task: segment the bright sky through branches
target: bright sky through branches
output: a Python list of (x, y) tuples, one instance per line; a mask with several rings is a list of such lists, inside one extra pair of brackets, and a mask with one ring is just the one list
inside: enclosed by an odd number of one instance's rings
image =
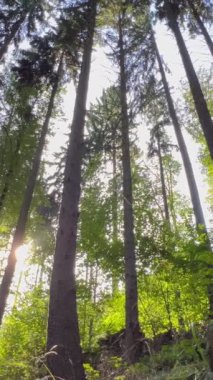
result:
[[(167, 73), (168, 78), (174, 99), (179, 99), (182, 95), (182, 84), (187, 81), (181, 59), (178, 53), (177, 44), (166, 26), (159, 24), (155, 26), (157, 42), (160, 52), (171, 73)], [(117, 76), (117, 68), (110, 62), (105, 53), (103, 48), (95, 47), (93, 52), (90, 79), (87, 106), (88, 110), (90, 103), (95, 103), (98, 98), (102, 95), (102, 91), (116, 82)], [(65, 135), (69, 133), (69, 126), (72, 120), (72, 116), (75, 99), (75, 90), (73, 84), (67, 85), (67, 92), (64, 98), (63, 109), (67, 121), (56, 121), (54, 126), (55, 136), (48, 138), (48, 160), (56, 152), (60, 151), (60, 146), (65, 146), (67, 139)], [(208, 207), (205, 199), (207, 194), (207, 186), (201, 173), (201, 168), (197, 160), (198, 148), (189, 135), (183, 130), (184, 136), (186, 140), (189, 151), (191, 157), (200, 194), (208, 227), (211, 228), (210, 220), (211, 216), (208, 211)], [(207, 48), (205, 43), (201, 37), (197, 37), (193, 41), (190, 37), (184, 33), (187, 45), (197, 72), (201, 68), (210, 69), (212, 58)], [(142, 150), (146, 150), (146, 146), (149, 138), (149, 132), (143, 124), (138, 127), (139, 146)], [(189, 198), (189, 191), (183, 169), (178, 182), (178, 190)], [(17, 266), (15, 279), (16, 285), (24, 265), (23, 263)], [(174, 153), (176, 158), (180, 160), (180, 153)], [(174, 132), (169, 134), (174, 138)], [(47, 156), (45, 152), (45, 160)]]
[[(182, 101), (183, 87), (183, 83), (187, 82), (181, 58), (174, 38), (166, 26), (158, 23), (155, 28), (157, 41), (161, 55), (170, 72), (167, 75), (174, 99)], [(110, 61), (102, 48), (96, 47), (93, 52), (90, 79), (87, 106), (88, 110), (90, 103), (94, 103), (101, 96), (104, 89), (116, 82), (117, 76), (117, 69)], [(202, 68), (210, 69), (212, 58), (202, 37), (198, 37), (191, 39), (189, 35), (184, 32), (185, 40), (197, 72)], [(201, 168), (197, 159), (198, 153), (198, 147), (192, 139), (183, 128), (183, 131), (192, 161), (206, 218), (209, 229), (210, 227), (209, 221), (211, 216), (210, 216), (206, 202), (207, 186), (201, 174)], [(75, 96), (74, 86), (69, 85), (67, 94), (64, 99), (64, 106), (63, 110), (70, 123), (72, 119), (72, 111), (74, 106)], [(68, 134), (67, 125), (59, 123), (57, 127), (58, 130), (50, 145), (50, 151), (54, 151), (64, 144), (66, 140), (64, 135), (65, 131)], [(149, 133), (145, 126), (140, 125), (138, 129), (138, 135), (141, 149), (146, 151), (146, 147), (149, 137)], [(183, 169), (178, 182), (178, 189), (189, 198), (189, 193), (185, 175)], [(167, 130), (176, 143), (172, 126), (171, 131)], [(174, 153), (176, 158), (181, 161), (180, 153)]]

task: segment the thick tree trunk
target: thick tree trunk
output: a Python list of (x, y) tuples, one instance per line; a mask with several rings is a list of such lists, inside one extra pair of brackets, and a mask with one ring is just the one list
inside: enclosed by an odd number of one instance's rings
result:
[(213, 42), (199, 14), (197, 10), (195, 5), (194, 4), (194, 0), (187, 0), (188, 3), (192, 13), (203, 35), (211, 53), (213, 56)]
[(50, 120), (54, 105), (54, 101), (57, 91), (60, 77), (62, 69), (62, 58), (59, 65), (57, 79), (53, 86), (51, 95), (46, 116), (42, 128), (40, 137), (35, 155), (33, 160), (32, 167), (30, 172), (24, 197), (16, 227), (14, 234), (12, 243), (10, 251), (8, 258), (8, 262), (4, 273), (0, 289), (0, 322), (1, 324), (4, 313), (7, 299), (15, 270), (16, 262), (16, 250), (23, 242), (26, 226), (27, 221), (32, 199), (40, 164), (41, 157)]
[(91, 8), (88, 29), (88, 36), (85, 45), (83, 54), (82, 63), (77, 92), (70, 138), (66, 160), (64, 184), (57, 237), (50, 291), (50, 298), (48, 328), (47, 347), (48, 350), (55, 346), (54, 350), (58, 350), (58, 355), (50, 355), (48, 365), (51, 372), (55, 377), (60, 377), (66, 380), (83, 380), (85, 377), (82, 361), (76, 301), (75, 266), (77, 231), (77, 227), (79, 211), (79, 205), (83, 148), (83, 135), (85, 120), (87, 94), (92, 50), (96, 13), (96, 0), (90, 0)]
[(193, 65), (182, 35), (179, 26), (176, 15), (173, 9), (172, 3), (168, 0), (166, 0), (166, 6), (167, 18), (169, 22), (169, 26), (173, 32), (175, 36), (179, 50), (190, 86), (196, 109), (199, 119), (209, 150), (212, 160), (213, 158), (213, 122), (205, 99), (198, 79)]
[(127, 102), (126, 74), (125, 69), (125, 57), (122, 24), (122, 19), (120, 16), (119, 21), (119, 40), (120, 88), (121, 110), (122, 142), (122, 155), (123, 177), (123, 189), (124, 211), (124, 239), (125, 261), (125, 300), (126, 322), (126, 349), (125, 358), (129, 363), (133, 363), (138, 360), (137, 353), (137, 341), (140, 335), (140, 330), (138, 316), (138, 300), (137, 281), (136, 264), (135, 249), (134, 224), (132, 198), (132, 184), (131, 171), (130, 154), (129, 131), (129, 126)]
[(26, 17), (26, 13), (22, 15), (22, 17), (14, 23), (12, 27), (9, 35), (7, 36), (6, 37), (2, 45), (1, 47), (0, 45), (0, 62), (4, 57), (4, 56), (7, 52), (8, 48), (10, 44), (14, 38), (17, 32), (18, 32)]
[(157, 59), (162, 80), (166, 97), (167, 102), (170, 116), (173, 123), (174, 128), (179, 147), (183, 162), (186, 176), (189, 188), (193, 209), (197, 225), (203, 225), (205, 228), (205, 221), (203, 212), (201, 204), (198, 190), (194, 175), (193, 169), (185, 142), (176, 112), (173, 101), (167, 81), (165, 73), (157, 45), (154, 38)]
[(169, 226), (170, 224), (169, 207), (168, 208), (167, 193), (166, 188), (164, 171), (162, 155), (160, 143), (160, 138), (158, 134), (157, 133), (156, 139), (157, 137), (158, 154), (160, 170), (160, 174), (162, 190), (163, 199), (164, 207), (165, 218), (168, 223)]

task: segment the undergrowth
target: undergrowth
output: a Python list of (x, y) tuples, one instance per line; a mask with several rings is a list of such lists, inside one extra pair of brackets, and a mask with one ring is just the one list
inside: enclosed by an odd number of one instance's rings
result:
[(213, 380), (213, 374), (208, 372), (208, 367), (206, 353), (201, 344), (197, 341), (186, 339), (174, 344), (163, 346), (160, 352), (142, 358), (140, 362), (132, 366), (126, 365), (120, 357), (110, 356), (109, 353), (102, 353), (100, 363), (95, 370), (90, 364), (86, 364), (85, 368), (88, 380)]

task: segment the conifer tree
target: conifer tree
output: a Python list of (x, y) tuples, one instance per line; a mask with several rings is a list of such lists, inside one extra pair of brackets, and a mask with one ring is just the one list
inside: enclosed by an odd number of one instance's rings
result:
[(166, 120), (161, 120), (163, 121), (160, 121), (152, 128), (151, 133), (151, 140), (149, 145), (149, 149), (148, 156), (152, 158), (155, 154), (157, 155), (159, 160), (160, 176), (161, 180), (162, 192), (164, 207), (165, 219), (167, 222), (169, 226), (170, 224), (170, 219), (168, 201), (167, 191), (166, 186), (164, 170), (163, 161), (163, 153), (168, 150), (169, 146), (168, 142), (165, 139), (165, 135), (163, 130), (163, 126), (169, 122)]
[(186, 0), (186, 5), (189, 9), (197, 24), (200, 30), (204, 37), (208, 47), (213, 57), (213, 42), (204, 22), (205, 18), (205, 16), (203, 21), (202, 16), (202, 15), (206, 13), (206, 18), (211, 20), (212, 16), (212, 9), (211, 4), (207, 4), (207, 6), (203, 0), (194, 1), (192, 0)]
[[(64, 178), (64, 184), (56, 243), (50, 290), (50, 297), (48, 327), (47, 348), (50, 352), (48, 358), (48, 366), (50, 371), (54, 377), (60, 377), (69, 380), (84, 380), (85, 376), (83, 367), (78, 323), (76, 299), (75, 268), (75, 262), (77, 235), (78, 209), (79, 205), (83, 148), (83, 139), (86, 108), (86, 103), (92, 50), (96, 16), (96, 1), (92, 0), (85, 4), (84, 10), (87, 23), (87, 30), (85, 30), (85, 40), (81, 68), (79, 76), (74, 112), (66, 160)], [(51, 355), (51, 349), (57, 352), (57, 356), (53, 351)]]
[(169, 112), (171, 119), (173, 123), (174, 129), (178, 143), (184, 166), (189, 188), (193, 208), (197, 226), (205, 226), (205, 221), (204, 217), (201, 203), (197, 186), (195, 179), (193, 170), (192, 166), (186, 145), (182, 132), (181, 126), (179, 121), (177, 115), (172, 97), (170, 91), (162, 61), (160, 55), (156, 42), (153, 35), (154, 42), (156, 51), (156, 55), (160, 73), (161, 75), (163, 85), (168, 107)]
[[(57, 92), (59, 84), (61, 79), (63, 63), (63, 52), (60, 57), (57, 71), (54, 78), (49, 102), (46, 115), (42, 126), (37, 148), (35, 153), (24, 196), (20, 211), (11, 246), (10, 252), (8, 258), (8, 262), (3, 276), (1, 285), (0, 290), (0, 322), (1, 324), (4, 313), (7, 299), (15, 270), (16, 262), (16, 251), (19, 246), (23, 244), (23, 242), (26, 226), (35, 186), (40, 164), (41, 158), (50, 121), (50, 120), (54, 106), (54, 102)], [(22, 71), (22, 67), (18, 68), (20, 77), (20, 81), (26, 81), (26, 77), (22, 78), (21, 75)], [(33, 76), (30, 76), (30, 81), (33, 81)], [(42, 76), (41, 74), (40, 80)]]
[(166, 1), (158, 0), (157, 5), (158, 13), (160, 18), (166, 18), (167, 22), (175, 37), (178, 45), (179, 50), (183, 63), (189, 83), (192, 94), (194, 101), (195, 106), (200, 122), (209, 150), (211, 158), (213, 158), (213, 124), (210, 113), (197, 76), (190, 56), (184, 41), (180, 28), (179, 24), (178, 19), (180, 12), (179, 3), (178, 1), (164, 0)]
[(133, 208), (132, 185), (130, 154), (129, 131), (129, 121), (127, 99), (127, 82), (125, 64), (125, 56), (123, 30), (125, 19), (125, 8), (121, 8), (118, 18), (118, 27), (119, 39), (118, 44), (119, 54), (120, 84), (121, 117), (122, 143), (122, 155), (123, 177), (123, 191), (124, 213), (124, 239), (125, 261), (125, 276), (126, 298), (126, 358), (129, 363), (134, 363), (137, 359), (137, 342), (140, 336), (140, 330), (138, 316), (138, 304), (137, 281), (136, 266), (135, 249), (134, 226)]

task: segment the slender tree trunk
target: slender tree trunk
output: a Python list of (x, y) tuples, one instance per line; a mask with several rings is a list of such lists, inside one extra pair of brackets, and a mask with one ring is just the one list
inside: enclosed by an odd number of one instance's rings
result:
[[(98, 265), (96, 262), (95, 274), (93, 271), (93, 265), (91, 265), (90, 282), (91, 300), (93, 304), (94, 308), (96, 306), (97, 298), (98, 277)], [(92, 347), (93, 340), (94, 320), (94, 316), (90, 317), (89, 327), (88, 346), (88, 350), (91, 351)]]
[(173, 9), (173, 6), (170, 0), (166, 0), (166, 6), (167, 18), (169, 22), (169, 26), (173, 32), (175, 36), (179, 50), (190, 86), (196, 109), (199, 119), (209, 150), (212, 160), (213, 158), (213, 122), (205, 99), (198, 79), (193, 65), (182, 35), (179, 26), (176, 15)]
[(118, 209), (117, 211), (118, 205), (118, 198), (117, 191), (118, 193), (117, 184), (117, 164), (116, 153), (116, 149), (114, 141), (113, 140), (112, 157), (113, 175), (113, 205), (112, 214), (113, 232), (113, 241), (116, 242), (118, 237)]
[(173, 329), (172, 318), (171, 311), (171, 307), (169, 297), (169, 293), (168, 289), (166, 290), (164, 290), (162, 284), (160, 290), (161, 291), (161, 295), (164, 302), (166, 312), (167, 312), (168, 319), (169, 325), (169, 329), (171, 330)]
[(190, 8), (193, 15), (203, 35), (211, 53), (213, 56), (213, 42), (199, 14), (194, 3), (194, 0), (187, 0), (189, 7)]
[(37, 287), (39, 278), (40, 266), (38, 263), (37, 267), (35, 279), (35, 282), (34, 287)]
[(176, 232), (177, 240), (179, 235), (177, 228), (177, 217), (175, 209), (174, 200), (174, 191), (173, 187), (172, 172), (171, 168), (169, 168), (167, 180), (168, 188), (168, 194), (170, 201), (170, 216), (172, 220), (174, 229), (175, 234)]
[(88, 282), (89, 276), (89, 264), (87, 259), (86, 264), (85, 281), (85, 295), (84, 302), (83, 319), (82, 337), (84, 344), (85, 346), (86, 344), (86, 334), (87, 316), (87, 306), (88, 298), (87, 294), (88, 290), (89, 280)]
[[(113, 180), (112, 184), (113, 188), (113, 192), (112, 213), (112, 237), (114, 245), (117, 242), (118, 238), (118, 199), (117, 178), (117, 163), (116, 154), (115, 139), (115, 135), (114, 137), (112, 151), (112, 156), (113, 176)], [(117, 277), (115, 272), (113, 270), (112, 277), (112, 293), (113, 295), (117, 292), (118, 288), (118, 282)]]
[(157, 59), (165, 93), (169, 111), (171, 119), (172, 120), (175, 132), (183, 162), (186, 176), (189, 188), (193, 209), (197, 225), (201, 225), (205, 226), (205, 221), (200, 199), (198, 190), (194, 175), (193, 169), (185, 142), (176, 112), (173, 101), (170, 91), (161, 59), (155, 39), (154, 40), (155, 46)]
[(52, 374), (69, 380), (84, 380), (85, 376), (82, 361), (82, 354), (81, 350), (77, 312), (75, 274), (74, 275), (76, 251), (77, 229), (79, 210), (79, 205), (83, 148), (83, 136), (85, 120), (87, 94), (92, 50), (96, 13), (96, 0), (90, 0), (91, 8), (88, 29), (88, 35), (86, 40), (83, 54), (81, 70), (79, 78), (73, 118), (65, 168), (64, 184), (57, 237), (50, 291), (50, 298), (48, 328), (47, 347), (48, 350), (55, 346), (54, 350), (58, 350), (59, 354), (50, 356), (48, 365)]
[(170, 223), (169, 209), (167, 199), (167, 194), (165, 180), (164, 170), (162, 156), (161, 148), (160, 143), (160, 138), (157, 132), (156, 139), (157, 137), (158, 154), (160, 170), (160, 174), (162, 190), (163, 199), (164, 207), (165, 218), (168, 223), (169, 225)]
[(30, 172), (24, 197), (16, 227), (14, 234), (12, 243), (10, 251), (8, 258), (8, 262), (4, 273), (0, 289), (0, 324), (2, 321), (3, 315), (5, 310), (6, 304), (7, 299), (15, 270), (16, 262), (16, 250), (23, 242), (27, 221), (32, 199), (40, 164), (41, 157), (50, 120), (54, 105), (54, 101), (57, 91), (61, 73), (62, 69), (62, 57), (59, 65), (57, 79), (53, 86), (51, 95), (44, 123), (43, 124), (39, 141), (32, 165), (32, 168)]
[(22, 15), (22, 17), (13, 24), (11, 30), (10, 34), (6, 36), (6, 37), (2, 45), (1, 47), (0, 45), (0, 61), (2, 60), (7, 51), (10, 44), (14, 38), (17, 32), (18, 32), (26, 17), (26, 13)]
[[(90, 265), (90, 271), (89, 286), (91, 298), (90, 300), (91, 302), (92, 303), (94, 299), (94, 291), (93, 286), (95, 289), (95, 283), (93, 267), (94, 263)], [(92, 316), (91, 315), (89, 319), (88, 330), (88, 349), (90, 352), (91, 348), (92, 341), (93, 329), (94, 317)]]
[(181, 299), (181, 292), (179, 289), (175, 291), (175, 301), (177, 306), (177, 310), (178, 318), (179, 329), (184, 332), (185, 331), (186, 331), (183, 315), (184, 315), (183, 310)]
[(126, 73), (125, 70), (125, 57), (122, 24), (122, 15), (119, 18), (119, 47), (120, 81), (121, 116), (122, 136), (122, 155), (123, 177), (123, 189), (124, 211), (124, 239), (125, 261), (125, 300), (126, 322), (126, 349), (125, 358), (130, 363), (137, 361), (137, 341), (140, 335), (140, 330), (138, 316), (138, 298), (137, 281), (136, 264), (135, 249), (134, 226), (134, 222), (132, 200), (132, 184), (131, 171), (130, 154), (129, 131), (129, 125), (127, 103)]
[[(182, 132), (177, 115), (175, 109), (172, 97), (170, 92), (165, 73), (161, 59), (155, 39), (153, 34), (153, 37), (155, 46), (157, 59), (162, 79), (170, 116), (173, 123), (174, 128), (179, 147), (183, 162), (190, 193), (192, 204), (198, 230), (202, 229), (206, 236), (206, 246), (210, 253), (212, 251), (211, 246), (209, 239), (204, 216), (201, 203), (197, 186), (195, 179), (193, 170), (188, 152)], [(209, 314), (210, 318), (213, 318), (213, 285), (210, 283), (208, 287), (209, 309)]]

